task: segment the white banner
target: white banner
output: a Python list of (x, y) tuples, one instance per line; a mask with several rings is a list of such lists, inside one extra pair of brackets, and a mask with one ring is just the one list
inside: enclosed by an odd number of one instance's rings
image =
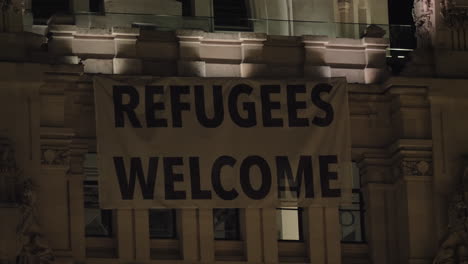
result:
[(322, 81), (300, 80), (266, 80), (231, 78), (171, 78), (114, 80), (97, 76), (94, 80), (97, 131), (100, 204), (102, 208), (154, 208), (161, 207), (178, 208), (182, 207), (223, 208), (306, 206), (313, 204), (338, 203), (351, 195), (351, 175), (349, 114), (345, 79), (339, 78)]

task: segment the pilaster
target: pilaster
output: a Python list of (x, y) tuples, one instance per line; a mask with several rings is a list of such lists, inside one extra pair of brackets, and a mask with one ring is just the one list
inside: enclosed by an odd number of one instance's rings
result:
[(76, 226), (71, 227), (75, 220), (72, 220), (71, 206), (71, 199), (75, 194), (71, 189), (68, 172), (70, 169), (70, 145), (72, 141), (73, 133), (72, 129), (61, 127), (46, 127), (42, 126), (40, 129), (40, 141), (41, 165), (40, 173), (32, 176), (33, 183), (37, 185), (39, 223), (43, 229), (45, 238), (50, 244), (55, 256), (59, 259), (71, 259), (73, 251), (73, 244), (78, 241), (72, 241), (71, 234), (75, 232)]
[(83, 164), (85, 158), (85, 154), (88, 152), (88, 148), (86, 144), (72, 143), (70, 147), (70, 153), (69, 157), (70, 161), (70, 168), (67, 173), (69, 184), (69, 192), (70, 232), (70, 238), (73, 257), (77, 262), (84, 262), (86, 257), (85, 223), (84, 196), (83, 182), (85, 178)]
[[(399, 263), (432, 263), (432, 260), (436, 245), (436, 234), (434, 231), (434, 219), (433, 184), (432, 180), (433, 176), (432, 145), (432, 140), (399, 140), (393, 144), (390, 148), (394, 153), (392, 160), (393, 175), (395, 184), (397, 216), (398, 228), (398, 240), (404, 243), (407, 248), (400, 248), (400, 256)], [(425, 222), (420, 220), (425, 218)]]
[(391, 263), (388, 254), (391, 243), (389, 243), (390, 239), (390, 231), (393, 227), (388, 227), (390, 215), (388, 204), (393, 201), (387, 199), (386, 193), (390, 191), (391, 185), (387, 182), (391, 174), (391, 169), (388, 158), (383, 151), (375, 153), (367, 153), (363, 155), (363, 159), (358, 164), (361, 176), (361, 187), (364, 198), (365, 221), (366, 239), (369, 245), (371, 263), (379, 263), (386, 264)]

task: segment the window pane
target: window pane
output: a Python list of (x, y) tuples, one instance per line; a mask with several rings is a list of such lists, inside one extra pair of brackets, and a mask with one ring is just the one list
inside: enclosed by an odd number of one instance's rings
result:
[(296, 207), (287, 207), (283, 208), (277, 208), (277, 223), (279, 238), (279, 240), (302, 240), (301, 213), (300, 209)]
[(361, 195), (360, 184), (360, 176), (359, 169), (354, 161), (353, 163), (353, 183), (352, 204), (340, 208), (340, 221), (342, 232), (342, 242), (364, 242), (364, 229), (362, 216), (364, 212)]
[(364, 242), (363, 238), (362, 233), (363, 235), (361, 224), (361, 212), (358, 210), (340, 210), (340, 220), (342, 232), (342, 242)]
[(213, 215), (214, 235), (215, 239), (234, 240), (240, 240), (239, 219), (239, 209), (213, 209)]
[(112, 235), (112, 210), (102, 210), (98, 208), (85, 208), (85, 232), (86, 236), (91, 237), (100, 237), (104, 236), (107, 237)]
[(176, 238), (176, 215), (174, 209), (150, 209), (149, 212), (149, 227), (150, 237), (155, 239), (159, 238), (163, 239)]

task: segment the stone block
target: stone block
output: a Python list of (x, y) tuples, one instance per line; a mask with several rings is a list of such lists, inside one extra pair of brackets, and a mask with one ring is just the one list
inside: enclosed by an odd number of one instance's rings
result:
[(113, 60), (111, 59), (87, 59), (81, 62), (84, 64), (84, 72), (89, 73), (113, 74)]
[(142, 63), (140, 59), (119, 58), (114, 58), (113, 61), (113, 73), (116, 74), (141, 74), (142, 72)]
[(179, 61), (177, 66), (178, 70), (178, 74), (179, 76), (190, 77), (205, 77), (206, 75), (206, 66), (204, 61)]
[(206, 63), (206, 77), (241, 77), (241, 75), (240, 64), (226, 64), (210, 63)]

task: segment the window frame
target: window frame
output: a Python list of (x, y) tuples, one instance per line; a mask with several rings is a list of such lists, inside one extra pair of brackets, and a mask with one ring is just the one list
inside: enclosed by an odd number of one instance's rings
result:
[[(347, 209), (339, 208), (339, 213), (340, 219), (339, 217), (340, 229), (343, 225), (341, 223), (341, 212), (345, 211), (349, 211), (354, 212), (359, 211), (360, 220), (359, 223), (361, 231), (361, 237), (362, 237), (361, 241), (347, 241), (343, 240), (343, 234), (341, 229), (341, 237), (340, 242), (346, 244), (367, 244), (366, 234), (365, 221), (365, 204), (362, 190), (361, 185), (361, 176), (358, 167), (359, 187), (360, 188), (353, 188), (352, 190), (352, 194), (358, 194), (359, 196), (359, 202), (353, 202), (353, 204), (357, 204), (359, 205), (359, 209)], [(352, 162), (357, 168), (357, 162), (353, 160)]]
[[(352, 191), (353, 195), (355, 193), (359, 194), (359, 203), (352, 203), (355, 204), (359, 204), (359, 209), (345, 209), (339, 208), (339, 213), (343, 212), (344, 211), (359, 212), (360, 220), (359, 222), (361, 230), (361, 234), (362, 238), (361, 241), (347, 241), (343, 240), (343, 236), (341, 236), (341, 243), (350, 244), (366, 244), (367, 242), (366, 238), (365, 219), (365, 209), (363, 195), (361, 190), (359, 189), (353, 188)], [(341, 217), (340, 220), (340, 227), (342, 226), (341, 221)]]
[[(114, 211), (111, 209), (101, 209), (99, 206), (95, 207), (88, 207), (87, 208), (85, 199), (84, 200), (83, 205), (85, 212), (86, 210), (87, 209), (99, 209), (101, 214), (101, 222), (102, 220), (104, 212), (107, 216), (108, 220), (107, 227), (108, 225), (108, 235), (96, 235), (98, 234), (92, 235), (88, 234), (86, 230), (86, 222), (84, 228), (85, 237), (93, 238), (113, 238), (115, 234), (114, 221)], [(83, 196), (85, 196), (84, 194), (84, 190), (85, 186), (91, 186), (95, 185), (98, 189), (99, 187), (99, 181), (97, 180), (84, 180), (83, 183)]]
[[(152, 208), (148, 209), (148, 231), (149, 239), (152, 240), (173, 240), (178, 239), (179, 233), (178, 235), (177, 220), (177, 210), (174, 208)], [(172, 234), (174, 234), (170, 237), (154, 236), (152, 236), (150, 227), (151, 223), (150, 219), (151, 215), (151, 210), (166, 210), (171, 211), (172, 217)]]
[[(216, 241), (242, 241), (242, 235), (240, 221), (240, 208), (214, 208), (212, 209), (213, 215), (213, 239)], [(236, 218), (235, 231), (236, 229), (235, 235), (235, 239), (227, 238), (218, 238), (214, 235), (216, 234), (215, 229), (214, 221), (215, 219), (215, 210), (234, 210), (235, 212)]]

